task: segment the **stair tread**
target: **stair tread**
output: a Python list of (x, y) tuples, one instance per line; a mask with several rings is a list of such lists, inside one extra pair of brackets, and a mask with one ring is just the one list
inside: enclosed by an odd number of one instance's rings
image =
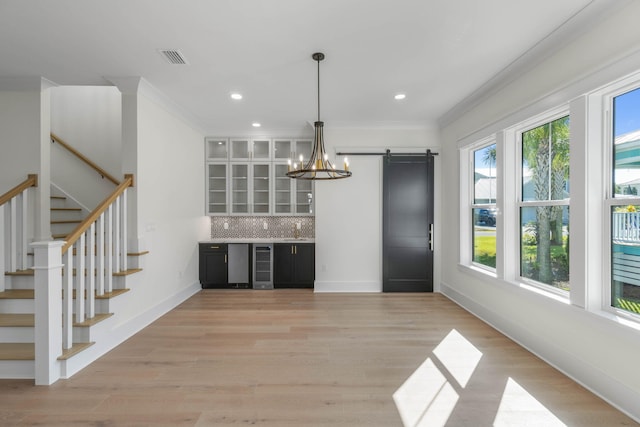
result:
[(52, 224), (78, 224), (82, 222), (83, 221), (79, 219), (76, 219), (72, 220), (53, 220), (49, 222)]
[(114, 271), (113, 276), (125, 276), (129, 275), (142, 271), (142, 268), (134, 268), (126, 270), (124, 270), (119, 272), (115, 272)]
[(136, 252), (131, 252), (127, 253), (127, 256), (142, 256), (150, 253), (149, 252), (147, 249), (146, 251)]
[(94, 325), (109, 318), (109, 317), (113, 316), (113, 313), (98, 313), (92, 318), (84, 320), (86, 321), (80, 322), (75, 322), (73, 323), (73, 327), (89, 327)]
[(62, 355), (56, 359), (61, 360), (66, 360), (95, 344), (94, 342), (89, 342), (85, 343), (73, 343), (72, 347), (69, 349), (64, 349)]
[(35, 345), (32, 343), (0, 343), (0, 360), (35, 360)]
[(33, 276), (34, 274), (34, 270), (32, 269), (28, 269), (24, 270), (19, 270), (12, 272), (5, 272), (5, 275), (8, 276)]
[[(0, 300), (13, 299), (34, 299), (34, 289), (9, 289), (4, 291), (0, 292)], [(95, 299), (109, 299), (123, 294), (131, 290), (125, 287), (124, 289), (115, 289), (110, 292), (106, 292), (102, 295), (97, 295), (96, 293)], [(75, 290), (74, 292), (74, 299), (75, 297)]]
[(34, 299), (34, 289), (7, 289), (7, 290), (0, 292), (0, 299)]
[(51, 211), (70, 211), (79, 212), (83, 209), (79, 208), (51, 208)]
[(24, 314), (4, 313), (0, 313), (0, 327), (32, 327), (35, 325), (35, 321), (34, 314)]

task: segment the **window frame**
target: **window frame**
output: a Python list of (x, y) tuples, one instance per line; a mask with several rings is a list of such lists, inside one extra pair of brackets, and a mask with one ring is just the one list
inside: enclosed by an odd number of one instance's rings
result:
[[(512, 136), (507, 143), (514, 145), (516, 156), (514, 180), (517, 184), (515, 189), (514, 214), (518, 221), (514, 221), (516, 228), (512, 230), (512, 239), (506, 244), (514, 249), (513, 253), (518, 255), (514, 257), (518, 265), (514, 272), (516, 281), (556, 295), (564, 299), (569, 299), (571, 292), (560, 289), (552, 285), (541, 282), (522, 276), (521, 229), (521, 216), (522, 208), (529, 208), (541, 206), (566, 206), (571, 212), (571, 197), (563, 199), (540, 201), (536, 200), (524, 201), (522, 191), (523, 184), (522, 149), (523, 142), (522, 137), (524, 133), (567, 116), (571, 124), (571, 113), (569, 103), (536, 115), (513, 126), (509, 132)], [(571, 290), (571, 264), (569, 260), (569, 281)], [(570, 143), (570, 153), (572, 148)]]
[(640, 315), (612, 305), (613, 267), (612, 258), (613, 254), (612, 241), (612, 211), (615, 207), (631, 205), (640, 205), (640, 195), (624, 197), (615, 197), (614, 190), (615, 181), (613, 176), (614, 170), (614, 154), (615, 142), (613, 134), (614, 106), (613, 107), (614, 98), (640, 88), (640, 72), (607, 85), (600, 90), (595, 92), (594, 97), (602, 104), (601, 127), (605, 151), (602, 168), (604, 189), (602, 208), (603, 222), (603, 242), (606, 246), (603, 252), (603, 268), (600, 309), (615, 316), (624, 318), (640, 324)]
[[(469, 190), (467, 204), (468, 215), (467, 224), (469, 228), (469, 264), (476, 268), (487, 271), (493, 274), (497, 274), (499, 255), (498, 235), (498, 230), (500, 226), (498, 201), (499, 197), (499, 190), (501, 182), (499, 175), (499, 165), (501, 160), (495, 135), (492, 135), (474, 143), (466, 147), (469, 164), (469, 169), (471, 172), (467, 178), (469, 181)], [(493, 209), (496, 213), (496, 221), (495, 225), (496, 233), (496, 268), (474, 261), (475, 233), (475, 220), (474, 209)], [(493, 145), (496, 147), (496, 158), (495, 163), (496, 171), (495, 175), (496, 183), (496, 194), (494, 203), (476, 203), (475, 186), (475, 152)]]

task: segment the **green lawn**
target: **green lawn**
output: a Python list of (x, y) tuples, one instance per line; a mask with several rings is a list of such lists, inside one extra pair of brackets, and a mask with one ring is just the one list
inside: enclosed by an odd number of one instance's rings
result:
[(495, 268), (496, 264), (496, 236), (475, 236), (473, 257), (473, 261), (487, 266)]

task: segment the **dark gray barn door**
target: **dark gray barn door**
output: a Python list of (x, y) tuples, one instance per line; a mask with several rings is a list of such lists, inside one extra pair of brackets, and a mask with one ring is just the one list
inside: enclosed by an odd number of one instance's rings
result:
[(433, 155), (415, 156), (389, 155), (384, 157), (383, 182), (383, 292), (433, 292), (433, 251), (430, 244), (430, 228), (433, 223), (434, 178), (433, 169)]

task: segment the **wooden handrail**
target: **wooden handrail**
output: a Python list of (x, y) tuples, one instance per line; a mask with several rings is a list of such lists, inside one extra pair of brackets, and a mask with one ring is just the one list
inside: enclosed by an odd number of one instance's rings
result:
[(38, 174), (29, 174), (27, 179), (6, 193), (0, 196), (0, 207), (6, 203), (14, 197), (21, 193), (26, 189), (32, 187), (38, 187)]
[(99, 166), (86, 157), (57, 136), (52, 133), (50, 135), (53, 142), (56, 142), (73, 154), (85, 163), (90, 167), (96, 171), (104, 178), (106, 178), (112, 182), (116, 185), (120, 185), (120, 182)]
[(63, 255), (98, 218), (101, 214), (105, 212), (110, 205), (129, 187), (133, 187), (134, 183), (132, 174), (125, 174), (125, 178), (111, 194), (86, 217), (79, 226), (67, 236), (65, 245), (62, 248)]

